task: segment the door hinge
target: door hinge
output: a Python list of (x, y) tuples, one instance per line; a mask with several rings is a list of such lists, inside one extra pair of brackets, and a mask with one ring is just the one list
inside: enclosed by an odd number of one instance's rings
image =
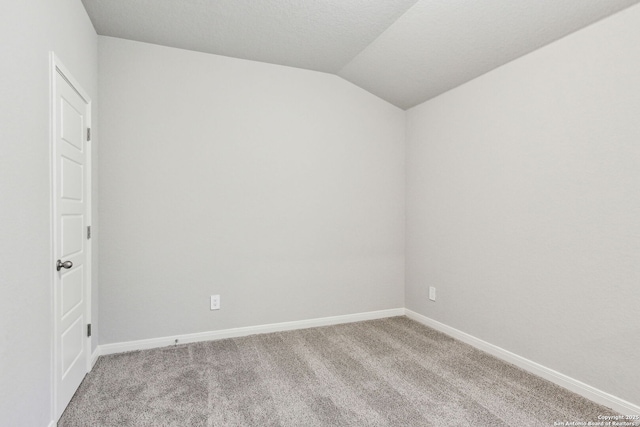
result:
[(87, 239), (91, 239), (91, 226), (87, 226)]
[(91, 326), (92, 326), (91, 324), (87, 324), (87, 337), (91, 337), (92, 333)]
[(90, 141), (91, 139), (91, 128), (87, 128), (87, 141)]

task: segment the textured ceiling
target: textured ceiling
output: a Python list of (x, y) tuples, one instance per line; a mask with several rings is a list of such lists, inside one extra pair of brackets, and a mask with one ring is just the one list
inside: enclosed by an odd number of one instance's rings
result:
[(337, 74), (403, 109), (409, 108), (453, 88), (628, 6), (639, 1), (637, 0), (420, 0), (415, 5)]
[(186, 49), (234, 57), (334, 73), (338, 71), (373, 41), (410, 7), (415, 4), (415, 0), (180, 0), (82, 0), (98, 34)]
[(246, 59), (334, 73), (404, 109), (414, 106), (559, 38), (640, 1), (635, 0), (82, 0), (98, 34)]

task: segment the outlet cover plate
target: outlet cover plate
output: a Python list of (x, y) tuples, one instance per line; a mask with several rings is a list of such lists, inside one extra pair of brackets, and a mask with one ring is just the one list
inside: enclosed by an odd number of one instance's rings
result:
[(210, 302), (210, 304), (211, 310), (219, 310), (220, 308), (220, 295), (211, 295)]
[(434, 287), (429, 287), (429, 298), (431, 301), (435, 301), (436, 299), (436, 288)]

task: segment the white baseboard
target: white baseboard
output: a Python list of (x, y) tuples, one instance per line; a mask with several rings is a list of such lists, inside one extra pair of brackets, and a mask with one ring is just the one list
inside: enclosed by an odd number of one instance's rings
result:
[(91, 369), (94, 367), (98, 359), (101, 354), (101, 346), (97, 346), (91, 356), (90, 365)]
[(640, 415), (640, 406), (624, 400), (551, 369), (475, 337), (408, 309), (404, 309), (406, 316), (416, 321), (446, 334), (454, 338), (519, 367), (533, 374), (548, 380), (590, 400), (612, 409), (624, 415)]
[(179, 344), (217, 340), (251, 335), (308, 328), (341, 324), (398, 316), (402, 316), (406, 313), (404, 308), (391, 309), (361, 313), (296, 321), (237, 328), (167, 337), (100, 345), (97, 350), (99, 349), (99, 355), (106, 355), (131, 351), (169, 346), (174, 344), (177, 338)]

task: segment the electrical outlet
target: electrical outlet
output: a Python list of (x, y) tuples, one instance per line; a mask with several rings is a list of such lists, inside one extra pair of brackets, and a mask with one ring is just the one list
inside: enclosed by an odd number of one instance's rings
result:
[(210, 309), (213, 310), (219, 310), (220, 308), (220, 295), (211, 295), (210, 300)]
[(436, 299), (436, 288), (434, 287), (429, 287), (429, 298), (431, 301), (435, 301)]

